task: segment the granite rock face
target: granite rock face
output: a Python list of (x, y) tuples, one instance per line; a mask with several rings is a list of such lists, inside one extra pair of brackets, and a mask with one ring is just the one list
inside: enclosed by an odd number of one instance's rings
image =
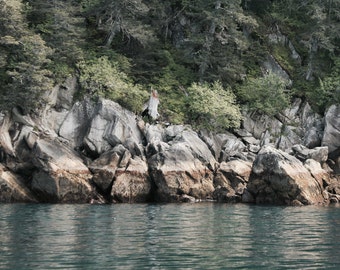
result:
[(312, 111), (308, 103), (296, 99), (291, 107), (274, 117), (247, 113), (240, 129), (216, 134), (205, 131), (195, 132), (191, 127), (183, 125), (148, 124), (134, 114), (114, 102), (103, 99), (96, 101), (86, 99), (73, 103), (72, 98), (78, 82), (71, 78), (64, 85), (56, 87), (46, 97), (49, 101), (48, 106), (35, 116), (21, 115), (19, 110), (14, 110), (9, 114), (0, 114), (0, 202), (94, 203), (186, 202), (194, 202), (208, 200), (231, 203), (263, 203), (297, 205), (336, 203), (340, 201), (340, 189), (339, 106), (335, 105), (329, 108), (324, 119)]
[(282, 204), (289, 205), (295, 205), (326, 204), (328, 199), (323, 193), (322, 183), (318, 182), (303, 164), (300, 160), (282, 151), (276, 149), (270, 146), (266, 146), (261, 149), (253, 165), (252, 171), (247, 188), (248, 191), (254, 196), (256, 203)]
[(23, 202), (37, 202), (37, 200), (34, 196), (32, 192), (25, 186), (24, 181), (21, 177), (7, 170), (4, 166), (0, 164), (0, 203)]
[(84, 203), (99, 199), (101, 197), (94, 189), (90, 182), (92, 175), (89, 170), (84, 164), (81, 158), (74, 152), (57, 141), (53, 141), (38, 139), (35, 144), (32, 150), (32, 159), (36, 167), (30, 186), (32, 191), (40, 201), (45, 202), (78, 203)]
[(326, 111), (325, 120), (325, 127), (323, 136), (322, 141), (322, 145), (328, 147), (330, 153), (334, 152), (335, 151), (340, 148), (340, 105), (333, 105)]
[(222, 162), (219, 167), (215, 174), (214, 181), (215, 190), (214, 193), (214, 199), (219, 202), (242, 202), (242, 196), (246, 188), (251, 173), (252, 163), (247, 161), (241, 160), (233, 160), (228, 162)]
[(215, 166), (216, 162), (206, 144), (198, 137), (197, 133), (180, 126), (171, 126), (164, 130), (164, 134), (157, 140), (151, 140), (147, 147), (148, 161), (151, 175), (155, 184), (155, 192), (156, 200), (161, 201), (173, 202), (182, 200), (183, 196), (190, 196), (196, 199), (201, 200), (211, 199), (214, 190), (213, 181), (213, 172), (211, 169)]

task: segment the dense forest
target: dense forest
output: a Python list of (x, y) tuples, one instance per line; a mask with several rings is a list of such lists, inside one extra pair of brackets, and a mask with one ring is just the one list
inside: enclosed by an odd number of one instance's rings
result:
[[(161, 100), (160, 107), (161, 120), (173, 123), (189, 123), (197, 127), (209, 127), (213, 129), (236, 128), (240, 122), (242, 108), (273, 115), (286, 107), (294, 97), (300, 97), (309, 101), (314, 109), (322, 114), (329, 104), (340, 102), (340, 0), (187, 0), (0, 0), (0, 111), (5, 112), (17, 106), (24, 114), (35, 112), (44, 105), (44, 92), (74, 76), (78, 79), (79, 87), (75, 100), (89, 96), (94, 99), (101, 97), (108, 98), (137, 113), (141, 112), (143, 104), (147, 99), (151, 89), (157, 89)], [(276, 68), (268, 67), (268, 63), (274, 63)]]

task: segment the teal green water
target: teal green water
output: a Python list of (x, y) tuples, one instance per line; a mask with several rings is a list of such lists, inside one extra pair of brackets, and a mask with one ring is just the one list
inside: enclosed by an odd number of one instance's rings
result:
[(340, 207), (283, 207), (203, 203), (201, 204), (132, 204), (110, 205), (61, 205), (39, 204), (0, 204), (0, 269), (340, 269)]

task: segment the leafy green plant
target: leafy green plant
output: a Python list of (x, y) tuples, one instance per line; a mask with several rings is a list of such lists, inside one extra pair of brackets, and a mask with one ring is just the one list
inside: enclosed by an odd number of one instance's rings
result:
[(211, 84), (205, 83), (193, 83), (188, 89), (187, 108), (187, 115), (191, 123), (198, 128), (204, 128), (212, 130), (219, 130), (238, 127), (241, 120), (241, 115), (239, 107), (236, 103), (236, 97), (230, 89), (224, 89), (222, 85), (219, 81), (217, 81)]
[(289, 105), (289, 96), (286, 92), (286, 88), (287, 82), (277, 75), (273, 73), (269, 73), (263, 77), (251, 78), (247, 79), (238, 89), (238, 94), (241, 99), (246, 105), (250, 110), (259, 111), (268, 115), (274, 115), (281, 111)]
[(118, 102), (127, 108), (135, 112), (141, 111), (143, 103), (147, 100), (147, 92), (139, 85), (133, 84), (125, 73), (120, 71), (116, 62), (112, 62), (105, 56), (87, 61), (79, 62), (77, 66), (80, 72), (79, 82), (80, 82), (82, 95), (89, 95), (93, 97), (101, 97), (110, 99)]

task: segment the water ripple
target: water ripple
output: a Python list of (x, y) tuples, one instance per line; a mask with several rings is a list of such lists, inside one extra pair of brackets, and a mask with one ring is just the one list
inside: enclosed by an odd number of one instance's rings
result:
[(256, 269), (340, 269), (339, 243), (340, 229), (340, 208), (332, 207), (268, 207), (249, 205), (203, 204), (130, 204), (116, 205), (42, 205), (28, 204), (0, 205), (0, 269)]

